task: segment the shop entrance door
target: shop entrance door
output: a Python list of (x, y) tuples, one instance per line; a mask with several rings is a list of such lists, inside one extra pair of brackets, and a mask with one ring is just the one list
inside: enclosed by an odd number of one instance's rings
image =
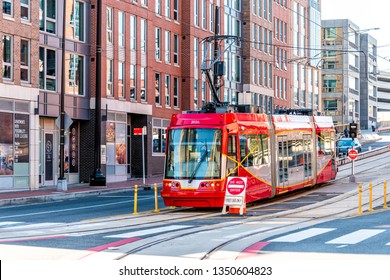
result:
[(53, 133), (45, 133), (44, 152), (44, 185), (54, 185), (54, 140)]

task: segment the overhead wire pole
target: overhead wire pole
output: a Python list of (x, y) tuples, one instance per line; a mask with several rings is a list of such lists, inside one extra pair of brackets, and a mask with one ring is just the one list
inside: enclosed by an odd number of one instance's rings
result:
[(60, 170), (59, 177), (57, 181), (57, 190), (63, 190), (63, 191), (67, 190), (67, 183), (66, 179), (64, 175), (64, 161), (65, 153), (64, 155), (65, 132), (65, 89), (66, 91), (65, 84), (65, 67), (66, 49), (65, 45), (66, 27), (66, 0), (63, 0), (63, 22), (61, 46), (62, 53), (61, 82), (60, 105), (60, 165), (59, 163)]
[[(218, 64), (214, 64), (213, 83), (215, 90), (219, 100), (220, 100), (220, 94), (218, 82), (218, 73), (217, 75), (218, 69), (217, 70)], [(220, 16), (219, 7), (217, 6), (215, 6), (215, 27), (214, 25), (215, 30), (214, 31), (216, 36), (218, 36), (220, 31), (219, 28), (219, 24)], [(219, 52), (219, 45), (216, 40), (214, 46), (214, 60), (217, 59)]]
[(90, 186), (102, 186), (106, 185), (106, 178), (101, 169), (101, 118), (101, 60), (102, 48), (101, 43), (102, 15), (102, 0), (97, 0), (97, 14), (96, 18), (97, 22), (97, 27), (96, 34), (97, 32), (96, 53), (96, 83), (95, 106), (95, 126), (94, 137), (95, 141), (94, 152), (94, 172), (91, 176), (90, 181)]

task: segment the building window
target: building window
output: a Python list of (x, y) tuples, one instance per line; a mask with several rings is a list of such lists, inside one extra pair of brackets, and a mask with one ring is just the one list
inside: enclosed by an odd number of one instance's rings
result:
[(13, 50), (13, 37), (8, 35), (3, 35), (2, 39), (3, 55), (2, 76), (5, 79), (11, 80), (13, 77), (13, 56), (12, 58)]
[(170, 63), (171, 61), (170, 55), (171, 49), (171, 33), (170, 31), (166, 31), (165, 34), (165, 61), (166, 63)]
[(237, 56), (234, 56), (232, 60), (232, 80), (236, 82), (240, 82), (241, 80), (241, 58)]
[(152, 135), (153, 141), (153, 153), (165, 153), (166, 143), (166, 129), (169, 123), (169, 121), (161, 119), (153, 119), (153, 137)]
[(67, 12), (67, 36), (74, 40), (83, 41), (84, 41), (84, 19), (85, 21), (84, 3), (79, 1), (75, 1), (70, 12)]
[(206, 0), (202, 0), (202, 28), (206, 29), (207, 27), (207, 5)]
[(125, 71), (125, 63), (123, 62), (118, 62), (118, 97), (123, 98), (125, 97), (124, 83)]
[(68, 86), (67, 93), (69, 93), (79, 95), (84, 95), (84, 57), (76, 54), (68, 54), (66, 60), (69, 64), (68, 65)]
[(21, 81), (25, 82), (29, 82), (30, 80), (30, 42), (27, 40), (21, 40), (21, 44), (20, 61), (20, 77)]
[(147, 23), (145, 19), (141, 19), (141, 40), (140, 44), (141, 50), (142, 53), (146, 53), (147, 39)]
[(165, 17), (168, 19), (172, 18), (171, 17), (171, 0), (166, 0), (165, 3)]
[(155, 53), (155, 57), (157, 61), (161, 61), (161, 30), (160, 28), (156, 28), (155, 31), (155, 42), (156, 44), (155, 49), (156, 47)]
[(118, 14), (118, 43), (119, 47), (125, 47), (125, 13), (121, 11), (119, 11)]
[(198, 12), (199, 6), (199, 0), (194, 0), (194, 24), (197, 28), (199, 25), (199, 10)]
[(206, 102), (206, 81), (204, 80), (202, 80), (201, 89), (201, 96), (202, 104), (203, 106)]
[(179, 107), (179, 79), (176, 77), (174, 77), (173, 84), (173, 97), (174, 107), (177, 108)]
[(209, 18), (209, 31), (213, 33), (214, 33), (214, 5), (215, 4), (211, 3), (209, 5), (209, 13), (210, 11)]
[(198, 68), (198, 38), (194, 38), (194, 68)]
[(131, 50), (135, 50), (136, 48), (136, 17), (132, 15), (131, 17), (130, 15), (130, 48)]
[(2, 0), (3, 14), (3, 15), (12, 17), (13, 15), (13, 0)]
[(155, 10), (156, 14), (161, 16), (161, 0), (156, 0), (155, 3)]
[[(29, 132), (30, 128), (29, 121), (29, 114), (17, 114), (5, 112), (0, 112), (0, 124), (1, 122), (0, 131), (0, 185), (2, 186), (9, 185), (9, 181), (7, 177), (2, 177), (2, 176), (17, 175), (28, 175), (28, 165), (24, 167), (22, 166), (29, 162)], [(24, 179), (24, 176), (14, 180)], [(5, 178), (5, 181), (1, 180)]]
[(50, 91), (56, 91), (56, 52), (55, 50), (47, 49), (41, 47), (39, 50), (39, 77), (40, 89), (42, 89)]
[(198, 109), (198, 81), (196, 78), (194, 81), (194, 108), (195, 110)]
[(22, 0), (20, 1), (21, 9), (21, 19), (28, 21), (30, 20), (30, 0)]
[(148, 1), (146, 0), (141, 0), (141, 4), (144, 6), (147, 6), (148, 5)]
[(56, 33), (56, 0), (40, 0), (40, 30), (46, 32), (54, 34)]
[(106, 71), (107, 75), (107, 96), (113, 96), (113, 60), (109, 59), (107, 59)]
[(107, 43), (112, 44), (113, 44), (113, 9), (109, 7), (107, 7), (106, 10), (106, 29), (107, 35), (106, 33), (107, 39)]
[(160, 105), (161, 103), (160, 99), (161, 85), (160, 86), (161, 81), (160, 77), (160, 73), (156, 73), (155, 76), (155, 101), (156, 105)]
[(337, 101), (336, 99), (332, 99), (330, 100), (324, 100), (324, 110), (327, 111), (337, 111), (338, 109), (337, 105)]
[(336, 76), (332, 75), (324, 75), (323, 82), (323, 92), (336, 92), (337, 78)]
[(140, 73), (141, 77), (140, 76), (141, 80), (141, 101), (145, 101), (147, 100), (146, 91), (146, 69), (145, 67), (141, 67), (141, 75)]
[(174, 34), (174, 64), (177, 65), (179, 64), (179, 36), (176, 34)]
[(164, 87), (165, 99), (165, 105), (166, 107), (170, 107), (171, 105), (170, 87), (170, 75), (165, 75), (165, 83)]
[(178, 21), (179, 19), (178, 15), (179, 11), (179, 0), (174, 0), (174, 13), (173, 17), (175, 21)]
[(135, 100), (137, 96), (136, 95), (136, 69), (135, 65), (131, 64), (130, 65), (130, 98), (134, 100)]

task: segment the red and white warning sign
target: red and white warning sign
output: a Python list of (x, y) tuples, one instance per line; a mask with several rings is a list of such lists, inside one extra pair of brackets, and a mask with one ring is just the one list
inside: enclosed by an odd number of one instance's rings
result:
[(221, 213), (225, 214), (226, 212), (226, 206), (239, 206), (240, 208), (240, 212), (241, 216), (243, 214), (243, 210), (246, 204), (245, 199), (247, 181), (247, 177), (228, 177), (225, 196), (223, 212)]

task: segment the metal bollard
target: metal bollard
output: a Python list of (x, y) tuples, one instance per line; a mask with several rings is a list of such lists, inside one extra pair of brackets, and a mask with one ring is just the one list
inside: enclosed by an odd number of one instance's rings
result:
[(363, 190), (362, 188), (362, 184), (359, 184), (359, 194), (358, 209), (358, 214), (361, 215), (362, 213), (362, 194)]
[(369, 187), (369, 211), (373, 211), (372, 197), (373, 189), (372, 182), (370, 182)]
[(386, 209), (388, 208), (387, 203), (387, 183), (385, 179), (384, 184), (384, 204), (383, 208)]
[(133, 214), (138, 214), (137, 209), (138, 193), (138, 185), (135, 185), (134, 188), (134, 210)]
[(154, 184), (154, 188), (155, 200), (155, 209), (156, 210), (152, 211), (156, 213), (159, 212), (158, 205), (158, 191), (157, 184)]

